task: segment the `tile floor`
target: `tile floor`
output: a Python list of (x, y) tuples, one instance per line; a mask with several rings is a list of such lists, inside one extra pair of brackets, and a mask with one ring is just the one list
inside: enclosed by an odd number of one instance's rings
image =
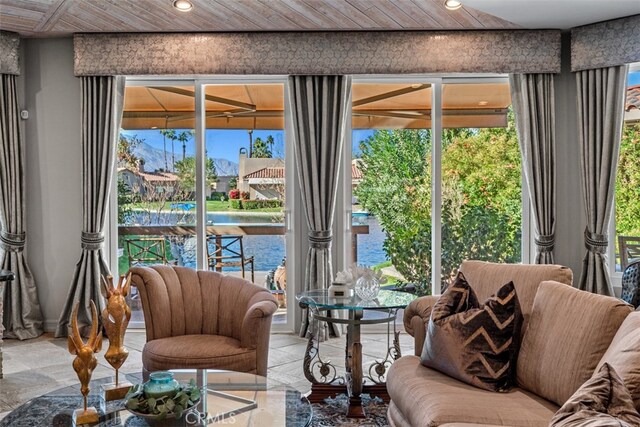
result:
[[(32, 398), (78, 382), (76, 375), (71, 366), (71, 356), (67, 350), (67, 339), (53, 338), (52, 334), (46, 334), (36, 339), (28, 341), (4, 340), (4, 378), (0, 380), (0, 420), (13, 409)], [(268, 376), (271, 383), (291, 385), (304, 393), (311, 387), (303, 375), (302, 362), (308, 341), (292, 334), (272, 334), (270, 341)], [(140, 330), (129, 330), (125, 338), (125, 342), (130, 354), (122, 369), (124, 373), (141, 372), (141, 351), (145, 342), (145, 332)], [(363, 333), (361, 339), (363, 346), (363, 365), (366, 371), (373, 360), (384, 358), (387, 347), (387, 334)], [(344, 336), (320, 344), (320, 355), (325, 360), (330, 359), (339, 369), (344, 367), (344, 356), (345, 340)], [(93, 375), (93, 379), (112, 375), (112, 369), (100, 354), (99, 363)], [(402, 331), (400, 336), (402, 355), (413, 353), (413, 338)]]

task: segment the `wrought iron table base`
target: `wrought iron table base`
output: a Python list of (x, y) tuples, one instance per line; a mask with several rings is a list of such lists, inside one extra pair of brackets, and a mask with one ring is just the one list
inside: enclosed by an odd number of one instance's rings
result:
[[(366, 417), (361, 401), (361, 394), (368, 394), (382, 398), (385, 402), (389, 402), (389, 397), (384, 379), (387, 370), (391, 364), (401, 356), (399, 341), (399, 334), (396, 330), (395, 321), (398, 309), (381, 309), (375, 310), (386, 312), (389, 316), (371, 319), (363, 319), (363, 309), (348, 310), (349, 319), (335, 318), (321, 315), (316, 308), (300, 304), (304, 308), (308, 308), (312, 317), (312, 322), (303, 365), (304, 375), (311, 383), (311, 391), (305, 396), (312, 403), (320, 403), (325, 399), (345, 392), (349, 398), (347, 417), (356, 418), (362, 418)], [(329, 360), (325, 361), (321, 357), (319, 349), (319, 341), (316, 335), (321, 321), (347, 325), (347, 336), (345, 354), (345, 361), (346, 371), (344, 376), (338, 376), (336, 367)], [(367, 375), (364, 374), (362, 364), (362, 345), (360, 341), (360, 327), (364, 324), (379, 324), (387, 322), (387, 352), (384, 359), (376, 361), (370, 365)], [(390, 345), (390, 327), (393, 323), (393, 345)], [(370, 380), (372, 384), (364, 384), (365, 380)], [(319, 374), (320, 378), (316, 378), (315, 371)]]

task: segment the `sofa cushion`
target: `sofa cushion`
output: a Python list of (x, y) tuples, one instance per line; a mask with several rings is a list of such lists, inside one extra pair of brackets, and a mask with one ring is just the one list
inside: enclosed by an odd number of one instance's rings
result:
[(418, 356), (404, 356), (393, 363), (388, 374), (387, 389), (395, 407), (408, 424), (402, 422), (399, 416), (392, 420), (392, 425), (437, 426), (447, 423), (469, 423), (521, 427), (526, 426), (547, 427), (558, 406), (522, 389), (514, 388), (504, 393), (495, 393), (466, 384), (435, 370), (421, 366)]
[(212, 368), (243, 372), (251, 372), (256, 370), (256, 350), (242, 348), (239, 341), (230, 337), (214, 335), (183, 335), (179, 336), (158, 339), (147, 342), (143, 349), (142, 359), (144, 368), (148, 371), (153, 371), (184, 368), (199, 369)]
[(556, 265), (512, 264), (494, 263), (468, 260), (462, 262), (460, 269), (476, 293), (480, 301), (485, 300), (504, 284), (512, 281), (515, 286), (523, 316), (522, 333), (526, 329), (536, 293), (541, 281), (554, 281), (572, 286), (573, 272), (567, 267)]
[(439, 299), (433, 309), (421, 358), (422, 364), (477, 387), (492, 391), (504, 391), (513, 385), (515, 363), (521, 318), (517, 295), (512, 281), (505, 285), (492, 296), (480, 305), (473, 290), (462, 273), (458, 273), (456, 280)]
[(627, 316), (601, 360), (598, 366), (598, 369), (606, 363), (612, 366), (623, 381), (629, 391), (634, 402), (635, 408), (640, 411), (640, 312), (636, 311)]
[(620, 326), (632, 310), (631, 306), (616, 298), (598, 295), (583, 291), (555, 282), (542, 282), (539, 287), (534, 303), (528, 327), (524, 334), (517, 365), (517, 381), (519, 386), (556, 403), (561, 405), (591, 376)]
[(600, 427), (614, 426), (625, 427), (640, 426), (640, 415), (635, 409), (630, 395), (624, 384), (613, 368), (609, 364), (605, 363), (598, 372), (582, 385), (560, 409), (553, 418), (550, 427)]

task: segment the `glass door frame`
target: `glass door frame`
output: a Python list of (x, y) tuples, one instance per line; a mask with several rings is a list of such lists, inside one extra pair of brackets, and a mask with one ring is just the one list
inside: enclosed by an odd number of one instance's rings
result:
[[(287, 76), (242, 76), (180, 77), (173, 78), (161, 77), (126, 77), (126, 87), (137, 86), (194, 86), (194, 101), (196, 161), (196, 269), (207, 269), (206, 248), (206, 233), (205, 154), (206, 132), (205, 107), (205, 86), (215, 85), (252, 84), (282, 84), (284, 100), (285, 164), (285, 201), (284, 214), (288, 285), (286, 290), (287, 308), (287, 320), (285, 324), (272, 324), (272, 332), (293, 332), (301, 317), (295, 303), (295, 296), (304, 280), (304, 269), (299, 268), (296, 254), (302, 253), (299, 239), (295, 239), (295, 234), (303, 219), (298, 193), (299, 185), (295, 161), (288, 81)], [(114, 172), (111, 184), (111, 199), (109, 205), (107, 222), (108, 227), (107, 258), (112, 272), (118, 272), (117, 176)], [(129, 329), (140, 329), (145, 327), (144, 322), (130, 322)]]
[[(431, 251), (432, 255), (431, 263), (433, 271), (441, 271), (441, 206), (442, 202), (441, 193), (441, 163), (442, 127), (441, 123), (442, 111), (441, 99), (442, 95), (442, 78), (438, 76), (420, 75), (382, 76), (370, 75), (353, 75), (352, 85), (360, 83), (373, 84), (430, 84), (432, 89), (431, 98), (431, 156), (432, 160), (431, 183), (431, 190), (433, 195), (431, 203), (432, 231)], [(351, 204), (352, 196), (351, 179), (344, 179), (342, 188), (343, 192), (342, 203), (342, 208), (340, 217), (345, 225), (343, 229), (343, 250), (345, 254), (346, 266), (351, 264)], [(351, 176), (352, 146), (352, 109), (350, 107), (348, 117), (348, 129), (343, 156), (343, 176)], [(440, 295), (440, 284), (439, 275), (432, 274), (431, 281), (432, 295)]]
[[(432, 167), (432, 176), (431, 189), (433, 197), (431, 205), (432, 227), (432, 256), (431, 263), (433, 272), (441, 272), (441, 257), (442, 193), (441, 189), (442, 179), (442, 92), (443, 84), (510, 83), (507, 75), (463, 74), (455, 75), (408, 75), (390, 76), (368, 75), (354, 75), (352, 83), (406, 84), (426, 83), (432, 85), (431, 118), (432, 147), (431, 151)], [(338, 199), (341, 203), (338, 207), (341, 214), (337, 216), (341, 223), (342, 244), (341, 248), (343, 255), (344, 264), (338, 267), (342, 269), (351, 264), (351, 213), (352, 188), (350, 179), (344, 179), (341, 188), (344, 196)], [(530, 263), (535, 250), (531, 237), (534, 232), (531, 217), (530, 199), (525, 179), (524, 168), (521, 173), (522, 203), (522, 224), (521, 245), (522, 263)], [(344, 146), (342, 169), (342, 177), (350, 176), (351, 172), (352, 148), (352, 134), (353, 130), (351, 116), (352, 109), (349, 109), (348, 122), (348, 130)], [(432, 274), (431, 281), (432, 295), (441, 295), (441, 290), (440, 274)]]

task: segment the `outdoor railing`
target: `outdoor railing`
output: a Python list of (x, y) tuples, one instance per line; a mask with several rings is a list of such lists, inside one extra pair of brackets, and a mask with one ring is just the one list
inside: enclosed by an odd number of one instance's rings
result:
[[(218, 225), (208, 225), (206, 228), (207, 235), (285, 235), (285, 226), (282, 224), (220, 224)], [(127, 225), (118, 227), (118, 232), (119, 236), (123, 237), (132, 235), (137, 236), (188, 236), (196, 234), (196, 225)], [(352, 258), (353, 262), (357, 262), (357, 253), (358, 241), (357, 236), (360, 234), (369, 234), (369, 225), (357, 225), (353, 224), (351, 229), (352, 231)]]

